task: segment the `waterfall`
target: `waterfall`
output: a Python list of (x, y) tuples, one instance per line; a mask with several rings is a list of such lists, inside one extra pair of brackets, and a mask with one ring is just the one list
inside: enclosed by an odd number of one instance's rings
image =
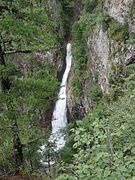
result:
[(55, 108), (53, 113), (52, 122), (52, 134), (50, 138), (51, 141), (54, 141), (55, 139), (57, 149), (59, 149), (65, 145), (65, 142), (63, 134), (62, 135), (61, 131), (65, 126), (66, 128), (67, 122), (67, 114), (66, 97), (66, 93), (67, 81), (71, 66), (72, 57), (71, 52), (71, 45), (69, 42), (67, 45), (66, 66), (66, 68), (63, 76), (61, 85), (60, 90), (58, 96), (58, 100), (55, 105)]

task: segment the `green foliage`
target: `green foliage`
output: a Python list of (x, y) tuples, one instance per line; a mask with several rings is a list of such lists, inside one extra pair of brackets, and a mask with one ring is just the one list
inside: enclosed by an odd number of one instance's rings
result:
[[(71, 129), (72, 135), (74, 138), (74, 142), (73, 147), (77, 152), (74, 156), (72, 164), (67, 165), (67, 169), (71, 169), (73, 173), (66, 172), (57, 179), (76, 179), (76, 176), (83, 180), (87, 179), (96, 180), (114, 180), (121, 179), (125, 180), (127, 179), (132, 180), (135, 176), (135, 141), (134, 143), (135, 135), (135, 124), (134, 120), (135, 116), (135, 89), (134, 91), (135, 86), (134, 65), (129, 65), (127, 68), (121, 64), (119, 64), (114, 69), (111, 81), (112, 85), (112, 90), (111, 94), (103, 95), (98, 85), (90, 84), (89, 94), (91, 98), (98, 101), (98, 106), (93, 109), (83, 120), (76, 122), (77, 126)], [(72, 31), (73, 37), (73, 48), (74, 68), (76, 73), (72, 83), (72, 87), (75, 95), (82, 96), (80, 94), (84, 80), (87, 78), (84, 72), (87, 71), (87, 53), (84, 52), (87, 48), (88, 37), (94, 37), (93, 31), (97, 26), (101, 26), (105, 32), (107, 31), (109, 38), (115, 41), (124, 41), (129, 38), (127, 22), (123, 23), (119, 23), (113, 18), (102, 12), (102, 8), (99, 8), (103, 1), (102, 0), (100, 6), (98, 1), (89, 0), (91, 1), (83, 0), (84, 9), (78, 22), (74, 23)], [(100, 101), (101, 97), (106, 98), (106, 103)], [(134, 36), (131, 40), (134, 41)]]
[(82, 13), (79, 21), (78, 22), (80, 26), (82, 29), (83, 33), (83, 37), (87, 38), (88, 37), (93, 35), (92, 33), (96, 26), (98, 25), (102, 25), (103, 29), (109, 33), (110, 37), (111, 38), (115, 41), (122, 41), (128, 39), (128, 24), (126, 21), (124, 24), (120, 23), (116, 20), (108, 15), (109, 14), (104, 13), (102, 8), (103, 4), (103, 1), (101, 1), (95, 0), (97, 1), (92, 0), (88, 1), (89, 0), (85, 0), (83, 3), (84, 7), (83, 6), (84, 11)]
[(71, 128), (75, 127), (75, 124), (73, 123), (69, 123), (71, 124), (68, 124), (64, 132), (65, 140), (66, 141), (65, 146), (61, 149), (60, 149), (58, 153), (59, 153), (59, 161), (64, 163), (65, 164), (69, 163), (68, 164), (72, 162), (73, 156), (76, 152), (74, 148), (73, 149), (74, 140), (72, 135), (70, 131)]
[[(36, 75), (30, 78), (31, 77), (18, 78), (15, 74), (14, 79), (12, 76), (12, 85), (9, 92), (6, 93), (2, 92), (0, 94), (1, 111), (0, 116), (1, 125), (0, 126), (1, 131), (0, 146), (0, 152), (1, 156), (0, 161), (1, 167), (0, 171), (16, 171), (16, 164), (14, 154), (15, 154), (14, 145), (15, 141), (14, 134), (16, 131), (18, 135), (23, 146), (23, 153), (24, 159), (23, 168), (33, 169), (37, 168), (40, 161), (41, 156), (38, 151), (40, 144), (45, 142), (48, 136), (46, 130), (42, 131), (39, 127), (38, 123), (39, 115), (42, 111), (46, 111), (51, 107), (55, 100), (54, 96), (58, 86), (56, 79), (51, 75), (44, 72), (44, 75), (42, 72), (42, 77)], [(18, 126), (14, 129), (14, 123)], [(11, 72), (10, 70), (10, 74), (12, 74)]]
[(96, 26), (97, 25), (102, 25), (102, 26), (104, 30), (104, 31), (108, 31), (109, 34), (111, 39), (113, 39), (115, 41), (122, 41), (128, 39), (128, 27), (127, 23), (125, 23), (123, 24), (118, 22), (113, 18), (104, 13), (99, 11), (99, 12), (88, 13), (82, 16), (80, 20), (80, 22), (84, 28), (84, 30), (87, 38), (88, 31), (90, 33), (91, 31), (91, 34), (93, 30)]
[(10, 60), (7, 60), (6, 65), (7, 66), (2, 65), (4, 66), (0, 66), (0, 78), (3, 78), (1, 77), (5, 78), (10, 77), (11, 78), (19, 73), (19, 70), (17, 66), (9, 61)]
[(118, 98), (122, 96), (123, 94), (124, 96), (125, 90), (125, 89), (127, 86), (126, 82), (128, 81), (133, 83), (128, 83), (130, 84), (130, 87), (127, 88), (133, 89), (134, 84), (133, 81), (134, 83), (135, 77), (134, 79), (135, 65), (133, 64), (129, 64), (131, 65), (126, 66), (123, 64), (118, 64), (112, 67), (112, 76), (111, 74), (109, 82), (111, 86), (111, 91), (108, 97), (107, 96), (104, 98), (108, 98), (108, 101), (110, 98), (110, 101), (114, 101), (118, 100)]
[(42, 161), (45, 162), (49, 163), (48, 164), (49, 166), (51, 162), (57, 162), (58, 154), (58, 152), (56, 152), (56, 146), (55, 142), (50, 142), (48, 140), (44, 146), (44, 150), (42, 151), (43, 155)]
[(74, 1), (72, 0), (60, 0), (62, 6), (62, 10), (61, 15), (64, 28), (64, 35), (69, 35), (70, 33), (74, 18)]
[(111, 73), (109, 81), (111, 89), (110, 96), (110, 100), (114, 101), (118, 99), (120, 96), (124, 94), (125, 82), (126, 72), (127, 74), (126, 66), (123, 64), (116, 64), (118, 65), (114, 65), (112, 68), (112, 75)]
[(73, 95), (76, 97), (81, 97), (83, 93), (82, 90), (82, 85), (81, 78), (79, 77), (74, 77), (73, 81), (72, 82), (72, 87)]
[(73, 175), (62, 174), (64, 175), (59, 176), (61, 177), (56, 178), (56, 180), (77, 180), (77, 178), (72, 176)]
[(72, 50), (73, 48), (72, 52), (74, 60), (74, 64), (73, 64), (75, 69), (82, 70), (86, 68), (87, 60), (87, 44), (85, 38), (83, 36), (83, 30), (79, 23), (80, 22), (76, 22), (73, 26), (72, 30), (73, 38), (73, 43), (72, 48), (73, 46)]
[(77, 126), (71, 130), (73, 134), (75, 143), (74, 143), (73, 147), (77, 150), (77, 154), (75, 154), (73, 164), (68, 166), (74, 173), (74, 178), (76, 178), (75, 174), (78, 174), (80, 179), (84, 180), (87, 179), (98, 180), (105, 179), (109, 180), (120, 179), (134, 179), (135, 175), (135, 141), (134, 143), (135, 135), (135, 123), (134, 121), (135, 115), (134, 111), (135, 107), (135, 86), (134, 71), (126, 79), (125, 83), (124, 96), (119, 98), (118, 101), (103, 106), (102, 104), (97, 107), (86, 116), (83, 120), (77, 122)]
[(122, 24), (118, 22), (112, 18), (111, 18), (108, 25), (109, 25), (109, 33), (111, 38), (116, 41), (122, 41), (128, 38), (128, 27), (127, 23), (123, 24)]
[(6, 42), (5, 43), (6, 50), (14, 50), (12, 49), (18, 50), (22, 50), (20, 49), (27, 50), (25, 49), (33, 50), (44, 49), (46, 45), (51, 46), (55, 44), (56, 42), (56, 38), (55, 34), (51, 34), (53, 33), (53, 24), (49, 18), (47, 14), (46, 7), (43, 3), (40, 7), (38, 1), (30, 1), (24, 2), (24, 4), (15, 0), (8, 4), (5, 1), (1, 0), (0, 4), (3, 9), (2, 10), (2, 14), (0, 20), (0, 26), (1, 38), (2, 42)]
[(135, 64), (131, 64), (126, 67), (126, 71), (127, 77), (130, 77), (130, 75), (134, 75), (135, 69)]
[(81, 97), (82, 93), (83, 95), (82, 88), (83, 80), (85, 76), (84, 70), (86, 69), (87, 65), (87, 59), (88, 61), (87, 52), (87, 44), (85, 38), (83, 36), (83, 29), (80, 24), (79, 22), (75, 22), (72, 28), (73, 41), (72, 48), (72, 53), (74, 61), (73, 62), (73, 68), (75, 69), (76, 73), (76, 74), (72, 81), (72, 85), (73, 93), (75, 97)]
[(96, 102), (99, 102), (101, 99), (103, 95), (101, 88), (98, 84), (91, 83), (89, 89), (89, 95), (92, 100)]
[[(82, 89), (83, 79), (86, 79), (84, 71), (85, 70), (86, 72), (88, 56), (87, 53), (87, 45), (88, 37), (93, 36), (93, 31), (97, 25), (101, 25), (102, 26), (104, 31), (108, 31), (108, 36), (115, 41), (123, 41), (128, 38), (128, 30), (127, 23), (123, 24), (122, 24), (118, 22), (113, 18), (109, 16), (101, 11), (102, 2), (98, 2), (93, 0), (91, 1), (84, 1), (83, 3), (85, 11), (82, 14), (79, 20), (80, 21), (75, 22), (72, 28), (73, 42), (73, 46), (72, 44), (73, 50), (72, 49), (74, 62), (73, 67), (75, 69), (76, 73), (79, 78), (75, 77), (74, 78), (72, 82), (72, 84), (73, 92), (76, 97), (80, 97), (82, 94)], [(98, 102), (102, 97), (102, 94), (100, 89), (98, 85), (94, 85), (93, 82), (90, 88), (90, 93), (91, 98)], [(114, 95), (114, 97), (116, 93), (116, 97), (118, 92), (123, 92), (116, 89)]]
[[(48, 11), (48, 2), (33, 0), (23, 1), (19, 0), (9, 1), (0, 0), (0, 65), (0, 79), (2, 83), (5, 80), (9, 81), (11, 85), (9, 89), (0, 89), (0, 141), (0, 172), (21, 171), (29, 172), (35, 170), (39, 165), (41, 157), (41, 153), (38, 151), (41, 144), (45, 144), (49, 134), (47, 129), (43, 131), (39, 126), (39, 122), (44, 114), (51, 108), (54, 103), (56, 92), (58, 88), (58, 83), (55, 77), (54, 66), (49, 63), (47, 57), (35, 57), (35, 52), (38, 52), (42, 56), (44, 51), (50, 49), (50, 47), (56, 49), (55, 47), (57, 40), (57, 34), (53, 32), (55, 25)], [(25, 53), (32, 52), (26, 55)]]
[(99, 11), (91, 13), (84, 13), (80, 18), (79, 22), (81, 29), (82, 27), (83, 36), (85, 37), (86, 41), (88, 37), (93, 35), (92, 33), (96, 26), (97, 25), (102, 25), (104, 21), (105, 17), (104, 13), (103, 13)]
[(132, 33), (127, 41), (128, 45), (129, 44), (135, 45), (135, 33)]
[(84, 6), (85, 12), (90, 12), (90, 13), (97, 8), (98, 4), (98, 0), (85, 0), (82, 2)]

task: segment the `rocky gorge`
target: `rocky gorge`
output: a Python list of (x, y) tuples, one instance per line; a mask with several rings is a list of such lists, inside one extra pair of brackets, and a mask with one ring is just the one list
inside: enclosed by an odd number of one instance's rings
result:
[[(67, 96), (68, 102), (67, 102), (70, 114), (73, 119), (79, 118), (83, 117), (88, 110), (95, 104), (92, 100), (89, 94), (89, 87), (93, 85), (91, 83), (98, 84), (103, 94), (107, 94), (111, 93), (111, 88), (110, 79), (121, 75), (121, 73), (124, 73), (124, 67), (130, 63), (134, 63), (135, 52), (135, 48), (133, 44), (128, 43), (128, 41), (135, 31), (134, 16), (133, 14), (134, 4), (133, 0), (129, 1), (105, 0), (107, 1), (102, 2), (101, 12), (107, 16), (106, 18), (113, 19), (109, 26), (107, 20), (104, 22), (97, 21), (94, 25), (89, 25), (88, 29), (86, 30), (82, 28), (82, 31), (85, 31), (82, 38), (86, 38), (85, 46), (87, 57), (87, 63), (85, 69), (86, 79), (82, 82), (82, 95), (79, 97), (74, 96), (73, 89), (71, 83), (76, 75), (77, 77), (76, 70), (73, 66), (70, 76), (68, 85)], [(83, 23), (81, 18), (83, 18), (83, 13), (78, 22)], [(89, 24), (89, 19), (85, 20)], [(89, 78), (92, 78), (92, 82), (90, 82)], [(84, 35), (86, 31), (87, 35)], [(78, 77), (79, 79), (82, 77)]]
[(135, 5), (135, 0), (49, 0), (45, 1), (41, 0), (30, 0), (22, 2), (21, 0), (6, 1), (2, 0), (0, 2), (0, 178), (40, 179), (73, 180), (118, 180), (135, 179), (135, 112)]

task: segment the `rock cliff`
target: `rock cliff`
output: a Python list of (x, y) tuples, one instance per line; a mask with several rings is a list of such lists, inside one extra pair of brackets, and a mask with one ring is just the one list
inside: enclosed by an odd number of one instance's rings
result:
[[(67, 102), (69, 113), (71, 119), (75, 119), (82, 118), (89, 109), (93, 107), (97, 103), (96, 99), (99, 95), (103, 96), (106, 94), (110, 94), (111, 90), (111, 80), (116, 81), (115, 76), (119, 77), (124, 74), (124, 67), (130, 63), (133, 63), (135, 59), (135, 48), (130, 41), (135, 31), (135, 17), (134, 13), (135, 3), (133, 0), (107, 0), (100, 4), (102, 9), (91, 12), (84, 10), (87, 8), (83, 7), (82, 12), (78, 21), (81, 26), (83, 33), (82, 38), (86, 38), (86, 45), (85, 47), (87, 55), (87, 61), (85, 69), (81, 73), (77, 73), (78, 69), (76, 69), (74, 65), (78, 60), (74, 55), (73, 51), (73, 63), (72, 70), (68, 82), (67, 98)], [(80, 84), (79, 79), (81, 79), (81, 95), (77, 96), (74, 92), (73, 82), (77, 75), (78, 77), (78, 82), (75, 84)], [(96, 14), (94, 26), (88, 18), (93, 16)], [(83, 18), (84, 20), (88, 14), (86, 25), (84, 27), (82, 24)], [(90, 90), (95, 84), (97, 84), (96, 89)], [(99, 84), (102, 94), (97, 91), (97, 86), (99, 91), (100, 91), (98, 86)], [(74, 41), (73, 43), (73, 49), (75, 48)], [(90, 28), (85, 28), (89, 26), (87, 25), (90, 25)], [(99, 17), (97, 14), (99, 10)], [(93, 97), (90, 96), (94, 93)]]

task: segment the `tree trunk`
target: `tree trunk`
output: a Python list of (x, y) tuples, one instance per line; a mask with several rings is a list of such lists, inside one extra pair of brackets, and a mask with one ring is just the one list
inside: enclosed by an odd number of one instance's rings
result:
[(13, 138), (14, 148), (15, 164), (16, 162), (15, 166), (16, 164), (16, 171), (19, 172), (19, 170), (22, 166), (23, 168), (23, 150), (22, 152), (23, 146), (19, 137), (18, 127), (17, 123), (14, 123), (13, 128), (13, 136), (14, 140)]
[[(15, 161), (16, 165), (16, 169), (18, 172), (21, 166), (22, 168), (23, 162), (23, 152), (22, 150), (23, 146), (19, 137), (18, 126), (16, 122), (13, 125), (12, 132), (13, 130), (13, 137), (14, 149)], [(1, 77), (1, 87), (4, 93), (5, 92), (6, 94), (6, 91), (9, 91), (11, 87), (11, 84), (8, 77), (4, 78), (5, 77)], [(0, 66), (6, 66), (6, 64), (4, 58), (4, 53), (0, 44)], [(10, 108), (12, 112), (13, 108), (11, 105), (7, 104), (8, 107), (9, 105), (9, 110)]]
[[(8, 77), (4, 78), (5, 77), (1, 77), (1, 86), (3, 91), (6, 91), (10, 89), (11, 84)], [(6, 66), (4, 58), (4, 51), (3, 53), (2, 48), (0, 44), (0, 65)]]

